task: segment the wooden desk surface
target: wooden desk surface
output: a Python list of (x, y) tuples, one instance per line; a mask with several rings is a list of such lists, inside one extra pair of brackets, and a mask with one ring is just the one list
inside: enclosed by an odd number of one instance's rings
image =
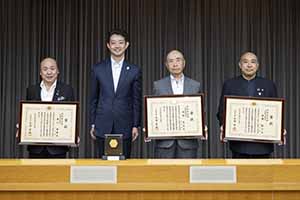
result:
[[(289, 190), (293, 191), (300, 190), (300, 160), (294, 159), (196, 159), (132, 159), (121, 161), (106, 161), (95, 159), (0, 159), (0, 191), (38, 190), (57, 191), (72, 191), (76, 190), (87, 191), (176, 191), (196, 191), (200, 190), (205, 191), (226, 191), (230, 190), (239, 191), (246, 190), (250, 191), (259, 190), (264, 191)], [(74, 184), (70, 183), (70, 166), (117, 166), (117, 184)], [(215, 184), (197, 184), (189, 182), (189, 172), (190, 166), (236, 166), (237, 172), (237, 183), (233, 184), (225, 184), (221, 183)]]
[(24, 166), (47, 165), (68, 165), (66, 166), (75, 165), (113, 165), (122, 166), (126, 165), (127, 166), (145, 166), (168, 165), (176, 166), (181, 165), (300, 165), (300, 159), (130, 159), (118, 161), (112, 161), (97, 159), (0, 159), (0, 166)]

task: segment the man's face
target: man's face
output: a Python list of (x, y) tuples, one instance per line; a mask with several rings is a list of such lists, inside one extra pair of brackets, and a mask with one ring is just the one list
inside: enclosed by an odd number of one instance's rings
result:
[(248, 79), (254, 78), (258, 69), (259, 66), (257, 58), (253, 53), (247, 53), (243, 55), (240, 60), (239, 65), (240, 68), (243, 76)]
[(46, 59), (41, 62), (40, 71), (40, 75), (42, 79), (46, 84), (50, 84), (52, 85), (57, 79), (59, 73), (57, 65), (55, 61), (51, 59)]
[(112, 55), (112, 56), (119, 57), (123, 57), (128, 46), (129, 46), (129, 42), (126, 42), (124, 37), (120, 35), (113, 34), (110, 38), (110, 40), (108, 44), (107, 42), (107, 47)]
[(182, 54), (180, 52), (176, 51), (172, 51), (168, 54), (166, 62), (166, 66), (170, 73), (174, 76), (176, 76), (181, 75), (185, 67), (185, 61)]

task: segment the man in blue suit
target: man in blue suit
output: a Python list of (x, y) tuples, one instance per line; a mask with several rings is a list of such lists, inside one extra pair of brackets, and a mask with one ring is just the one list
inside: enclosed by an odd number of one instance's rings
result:
[[(257, 72), (259, 68), (259, 64), (257, 56), (251, 52), (245, 52), (240, 56), (239, 66), (241, 71), (241, 75), (228, 80), (224, 82), (220, 99), (219, 107), (217, 115), (221, 128), (221, 136), (223, 132), (224, 104), (224, 96), (227, 95), (241, 96), (258, 97), (277, 97), (277, 89), (273, 81), (257, 76)], [(270, 143), (247, 142), (243, 141), (230, 141), (229, 146), (232, 153), (232, 158), (270, 158), (271, 154), (274, 150), (274, 145)], [(286, 131), (283, 132), (286, 134)]]
[[(52, 58), (46, 58), (41, 61), (40, 67), (40, 75), (42, 79), (41, 83), (34, 85), (28, 87), (26, 93), (26, 100), (47, 101), (74, 101), (74, 95), (73, 88), (69, 85), (62, 83), (57, 80), (59, 72), (56, 60)], [(28, 149), (29, 153), (29, 158), (66, 158), (66, 154), (70, 148), (66, 146), (57, 146), (35, 145), (29, 145), (27, 149)]]
[(105, 134), (123, 134), (123, 152), (126, 158), (129, 158), (131, 153), (131, 142), (135, 140), (139, 136), (138, 127), (140, 127), (142, 92), (142, 74), (139, 67), (125, 61), (125, 52), (129, 45), (128, 36), (126, 32), (122, 30), (114, 30), (109, 33), (107, 40), (107, 47), (110, 52), (110, 57), (99, 63), (94, 65), (92, 69), (91, 90), (90, 115), (90, 119), (91, 127), (90, 134), (93, 139), (97, 139), (99, 146), (99, 155), (100, 157), (104, 155), (104, 138)]
[[(191, 79), (183, 74), (183, 71), (185, 67), (185, 60), (183, 55), (180, 51), (176, 50), (171, 50), (167, 55), (166, 59), (165, 64), (170, 74), (162, 79), (154, 82), (153, 91), (153, 95), (171, 95), (192, 94), (196, 94), (201, 92), (201, 88), (200, 83), (196, 81)], [(166, 139), (162, 140), (155, 140), (155, 158), (197, 158), (198, 140), (196, 139)], [(207, 139), (206, 137), (202, 139)]]

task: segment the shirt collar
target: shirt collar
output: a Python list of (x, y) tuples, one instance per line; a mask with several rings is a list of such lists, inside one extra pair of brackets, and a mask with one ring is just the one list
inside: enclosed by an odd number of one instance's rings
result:
[(116, 63), (117, 64), (122, 67), (124, 61), (124, 57), (122, 58), (123, 59), (118, 62), (116, 62), (111, 56), (111, 63), (113, 67)]
[[(171, 73), (170, 76), (171, 81), (177, 81), (177, 78), (176, 80), (175, 78)], [(183, 82), (184, 80), (184, 75), (182, 72), (182, 75), (180, 79), (178, 81)]]
[[(55, 87), (56, 89), (57, 81), (56, 79), (53, 84), (51, 86), (49, 91), (53, 90)], [(46, 90), (47, 92), (46, 88), (46, 86), (44, 82), (44, 81), (41, 81), (40, 86), (41, 88)]]
[(257, 74), (253, 79), (249, 80), (246, 79), (242, 76), (244, 75), (240, 75), (241, 79), (248, 82), (251, 82), (257, 79)]

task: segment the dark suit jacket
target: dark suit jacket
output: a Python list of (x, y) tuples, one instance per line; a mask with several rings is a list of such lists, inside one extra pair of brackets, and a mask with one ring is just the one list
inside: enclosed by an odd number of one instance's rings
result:
[(140, 127), (142, 92), (142, 74), (140, 68), (135, 65), (130, 64), (125, 61), (123, 63), (120, 75), (116, 92), (114, 91), (114, 87), (112, 73), (111, 62), (110, 57), (100, 63), (94, 65), (92, 70), (91, 89), (90, 116), (90, 123), (95, 124), (96, 136), (99, 137), (104, 138), (104, 134), (112, 133), (112, 129), (115, 129), (114, 133), (123, 134), (123, 138), (126, 139), (131, 138), (132, 127)]
[[(153, 91), (153, 95), (172, 95), (173, 93), (170, 76), (168, 76), (160, 80), (154, 82)], [(183, 94), (196, 94), (201, 92), (201, 88), (200, 83), (185, 76), (184, 79), (184, 83)], [(178, 142), (179, 146), (184, 149), (193, 149), (198, 148), (198, 143), (197, 139), (179, 139)], [(156, 146), (160, 148), (169, 148), (174, 144), (175, 140), (171, 140), (165, 139), (167, 140), (156, 140)]]
[[(72, 87), (63, 83), (59, 82), (57, 82), (52, 101), (74, 101), (74, 96)], [(41, 152), (45, 149), (51, 154), (54, 155), (58, 154), (62, 154), (68, 151), (69, 149), (68, 147), (64, 146), (38, 146), (30, 145), (29, 144), (28, 149), (29, 152), (37, 154)], [(26, 95), (26, 100), (30, 100), (41, 101), (41, 89), (40, 84), (36, 84), (38, 85), (33, 85), (27, 88)]]
[[(277, 97), (277, 90), (275, 84), (270, 80), (261, 77), (257, 77), (252, 80), (255, 87), (255, 91), (253, 95), (249, 95), (249, 81), (245, 80), (242, 76), (239, 76), (225, 81), (223, 85), (222, 94), (220, 98), (219, 107), (217, 115), (220, 125), (224, 124), (223, 123), (224, 96), (225, 95), (243, 96), (264, 97)], [(234, 141), (230, 141), (229, 144), (231, 151), (243, 154), (258, 155), (269, 154), (273, 152), (274, 148), (273, 144), (264, 143), (246, 142)]]

